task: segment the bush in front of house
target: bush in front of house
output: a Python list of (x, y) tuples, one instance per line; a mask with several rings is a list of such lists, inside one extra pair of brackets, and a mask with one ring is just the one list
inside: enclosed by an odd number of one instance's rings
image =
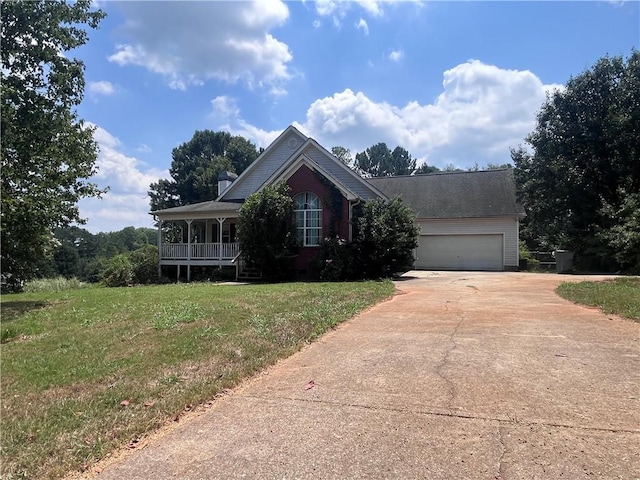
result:
[(321, 242), (319, 251), (312, 268), (313, 276), (321, 281), (329, 282), (351, 280), (360, 278), (358, 273), (355, 268), (354, 245), (349, 243), (344, 239), (337, 236), (324, 238)]
[(365, 202), (356, 214), (354, 222), (354, 238), (351, 244), (338, 237), (327, 237), (321, 242), (314, 269), (316, 278), (322, 281), (337, 281), (384, 278), (412, 267), (414, 260), (413, 253), (418, 244), (419, 229), (414, 222), (414, 213), (398, 198), (389, 201), (378, 199)]
[(378, 278), (389, 277), (398, 272), (412, 268), (414, 260), (413, 252), (418, 247), (419, 228), (414, 224), (415, 217), (411, 209), (399, 198), (395, 198), (390, 201), (376, 199), (365, 202), (355, 224), (356, 231), (353, 242), (355, 267), (361, 278)]
[(237, 236), (242, 254), (248, 266), (259, 270), (266, 281), (278, 281), (291, 278), (294, 272), (293, 265), (293, 259), (297, 251), (296, 238), (296, 228), (294, 220), (293, 200), (289, 194), (289, 187), (283, 183), (272, 186), (267, 186), (260, 191), (249, 196), (243, 204), (240, 210), (237, 225)]

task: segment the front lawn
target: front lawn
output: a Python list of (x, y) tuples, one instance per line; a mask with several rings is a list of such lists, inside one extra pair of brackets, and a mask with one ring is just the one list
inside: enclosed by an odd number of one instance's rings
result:
[(574, 302), (586, 305), (600, 307), (604, 312), (619, 315), (640, 322), (640, 277), (623, 277), (608, 281), (592, 282), (588, 281), (576, 283), (568, 282), (561, 283), (556, 290), (558, 294), (564, 298)]
[(330, 328), (393, 294), (393, 283), (387, 282), (331, 283), (226, 286), (211, 284), (186, 284), (112, 289), (96, 287), (52, 293), (28, 293), (2, 296), (2, 343), (0, 347), (2, 411), (0, 477), (5, 478), (58, 478), (75, 469), (85, 469), (114, 449), (130, 442), (134, 445), (142, 435), (160, 426), (278, 360), (289, 355)]

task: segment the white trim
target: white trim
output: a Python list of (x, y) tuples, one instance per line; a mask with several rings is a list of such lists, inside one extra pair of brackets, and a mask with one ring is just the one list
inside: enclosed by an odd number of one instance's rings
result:
[[(323, 214), (322, 201), (318, 195), (310, 191), (304, 191), (293, 196), (294, 206), (294, 212), (296, 224), (296, 239), (298, 236), (298, 232), (302, 229), (302, 247), (315, 247), (319, 246), (322, 239), (323, 223)], [(304, 194), (306, 199), (308, 195), (313, 195), (317, 200), (319, 208), (309, 209), (300, 209), (296, 208), (296, 198)], [(308, 221), (307, 213), (313, 212), (318, 214), (318, 227), (312, 227), (307, 225)], [(318, 244), (307, 244), (307, 231), (318, 231)], [(302, 228), (298, 223), (298, 212), (303, 212), (303, 223)], [(309, 203), (306, 201), (305, 205)]]

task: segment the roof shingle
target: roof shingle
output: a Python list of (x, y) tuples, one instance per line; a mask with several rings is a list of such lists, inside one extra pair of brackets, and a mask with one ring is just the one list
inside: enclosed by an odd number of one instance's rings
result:
[(441, 173), (422, 175), (371, 178), (367, 180), (390, 198), (397, 196), (413, 209), (418, 218), (466, 218), (491, 217), (513, 215), (524, 216), (524, 211), (521, 205), (517, 203), (515, 179), (512, 168), (486, 171)]

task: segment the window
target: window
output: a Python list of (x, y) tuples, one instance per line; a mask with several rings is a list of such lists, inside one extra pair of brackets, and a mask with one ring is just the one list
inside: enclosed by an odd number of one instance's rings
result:
[(322, 207), (319, 199), (315, 194), (308, 192), (297, 194), (294, 198), (294, 208), (297, 231), (297, 239), (299, 244), (303, 246), (317, 246), (320, 244), (322, 219)]
[[(236, 224), (225, 221), (222, 227), (222, 243), (226, 244), (229, 243), (234, 243), (236, 240)], [(217, 244), (220, 240), (220, 227), (218, 222), (212, 224), (212, 242)]]

